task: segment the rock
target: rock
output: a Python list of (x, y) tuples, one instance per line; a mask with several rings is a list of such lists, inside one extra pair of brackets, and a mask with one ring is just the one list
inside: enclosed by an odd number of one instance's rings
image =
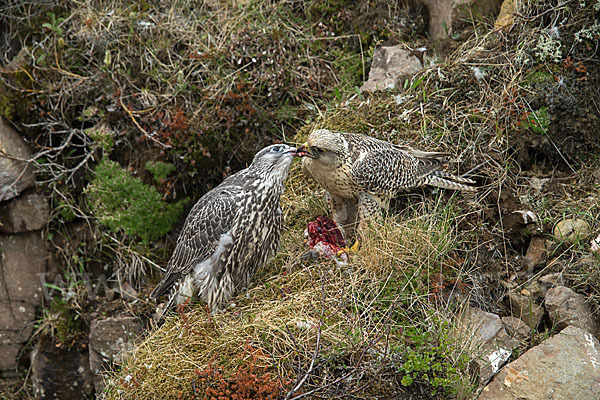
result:
[(509, 336), (505, 330), (501, 319), (498, 315), (484, 311), (474, 307), (467, 306), (457, 317), (455, 336), (469, 344), (470, 351), (475, 355), (475, 359), (479, 367), (479, 372), (480, 382), (485, 383), (492, 377), (509, 357), (512, 353), (512, 349), (520, 343)]
[(531, 238), (526, 254), (524, 258), (526, 262), (528, 268), (532, 268), (538, 265), (542, 260), (544, 254), (545, 248), (545, 240), (539, 236), (535, 236)]
[(478, 400), (518, 400), (567, 399), (600, 399), (600, 342), (589, 333), (574, 326), (569, 326), (561, 332), (529, 350), (515, 361), (505, 366), (481, 392)]
[[(17, 371), (18, 359), (22, 344), (17, 343), (13, 343), (9, 341), (9, 344), (0, 344), (0, 377), (4, 378), (17, 376)], [(3, 336), (2, 340), (3, 342), (6, 340)]]
[(581, 240), (584, 240), (592, 234), (591, 226), (585, 219), (565, 219), (556, 224), (553, 232), (554, 238), (558, 241), (565, 241), (574, 244)]
[(511, 311), (514, 317), (517, 317), (527, 324), (531, 329), (535, 329), (539, 324), (544, 314), (544, 308), (541, 306), (535, 303), (529, 291), (529, 295), (524, 295), (513, 290), (510, 290), (508, 298)]
[(538, 282), (540, 286), (541, 297), (545, 297), (548, 290), (549, 289), (555, 286), (564, 285), (564, 281), (563, 277), (561, 273), (552, 273), (539, 278)]
[(0, 373), (12, 374), (18, 362), (14, 356), (28, 340), (33, 328), (36, 308), (40, 303), (43, 295), (40, 274), (46, 272), (46, 262), (48, 255), (45, 241), (41, 237), (40, 232), (30, 232), (12, 235), (0, 235), (0, 344), (2, 348), (0, 355)]
[(22, 160), (26, 160), (30, 158), (32, 154), (22, 137), (5, 121), (0, 116), (0, 201), (8, 200), (17, 196), (24, 190), (33, 186), (35, 181), (32, 167)]
[(494, 26), (494, 30), (501, 30), (508, 31), (512, 26), (514, 22), (514, 14), (516, 11), (516, 0), (504, 0), (501, 6), (499, 14), (495, 22)]
[(42, 229), (47, 224), (49, 216), (48, 203), (46, 198), (38, 194), (33, 193), (20, 196), (4, 203), (0, 209), (0, 233), (16, 233), (33, 231)]
[(558, 286), (547, 291), (545, 299), (545, 305), (548, 312), (553, 323), (558, 329), (562, 329), (570, 325), (578, 327), (593, 334), (598, 334), (598, 324), (595, 320), (589, 308), (586, 303), (584, 296), (575, 292), (571, 289), (564, 286)]
[(91, 398), (93, 391), (92, 376), (89, 369), (88, 351), (71, 349), (56, 346), (52, 339), (46, 336), (42, 336), (33, 350), (31, 356), (31, 373), (36, 399), (59, 399), (63, 400)]
[(464, 20), (472, 20), (474, 16), (483, 17), (489, 16), (497, 14), (502, 4), (502, 0), (421, 0), (428, 12), (428, 20), (427, 25), (428, 33), (431, 39), (440, 39), (452, 34), (459, 29), (469, 23)]
[(138, 296), (138, 292), (127, 282), (122, 282), (121, 284), (115, 287), (116, 292), (118, 292), (122, 299), (129, 300), (136, 299)]
[(93, 375), (93, 382), (97, 392), (101, 391), (103, 387), (103, 381), (102, 374), (111, 363), (119, 363), (123, 352), (129, 352), (133, 350), (135, 346), (135, 339), (142, 335), (142, 326), (139, 318), (126, 316), (120, 317), (113, 317), (101, 320), (93, 320), (90, 326), (89, 343), (89, 355), (90, 369)]
[(530, 337), (531, 328), (524, 322), (518, 318), (507, 316), (502, 318), (502, 322), (505, 329), (508, 335), (518, 341), (521, 342), (525, 340)]
[(388, 47), (382, 47), (375, 49), (368, 81), (365, 82), (361, 88), (361, 92), (368, 92), (383, 91), (389, 89), (393, 89), (398, 83), (402, 84), (405, 79), (409, 79), (424, 68), (428, 62), (423, 52), (410, 50), (405, 45), (399, 45)]

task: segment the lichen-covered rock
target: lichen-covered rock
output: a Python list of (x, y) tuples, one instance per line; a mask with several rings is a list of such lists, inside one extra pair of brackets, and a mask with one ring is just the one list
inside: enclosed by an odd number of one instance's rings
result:
[(31, 158), (31, 152), (21, 136), (4, 120), (0, 117), (0, 201), (8, 200), (17, 196), (24, 190), (34, 185), (35, 181), (32, 168), (24, 160)]
[(122, 316), (92, 321), (90, 328), (89, 340), (90, 368), (92, 372), (94, 385), (98, 393), (103, 389), (103, 381), (102, 374), (110, 363), (119, 363), (123, 352), (128, 352), (133, 350), (135, 345), (135, 341), (142, 333), (142, 327), (139, 317)]
[(44, 196), (34, 193), (28, 193), (6, 202), (0, 208), (0, 233), (16, 233), (33, 231), (42, 229), (48, 221), (49, 216), (48, 201)]
[(570, 288), (563, 286), (558, 286), (547, 291), (545, 298), (545, 306), (554, 325), (559, 329), (563, 329), (570, 325), (576, 326), (593, 334), (598, 334), (598, 324), (586, 303), (584, 296), (575, 292)]
[(518, 400), (565, 399), (600, 399), (600, 344), (594, 336), (577, 327), (569, 326), (558, 334), (529, 350), (515, 361), (505, 366), (481, 392), (478, 400)]
[(31, 358), (32, 380), (34, 387), (36, 399), (45, 399), (78, 400), (91, 397), (93, 391), (92, 378), (89, 368), (88, 352), (82, 349), (71, 349), (56, 346), (52, 339), (46, 336), (42, 336), (32, 351)]

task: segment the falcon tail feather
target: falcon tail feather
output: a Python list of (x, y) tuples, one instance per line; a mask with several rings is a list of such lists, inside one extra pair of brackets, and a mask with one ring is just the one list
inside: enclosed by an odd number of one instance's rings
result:
[(436, 187), (447, 189), (455, 190), (468, 191), (474, 191), (478, 188), (468, 185), (476, 183), (473, 180), (466, 178), (459, 177), (445, 172), (436, 171), (436, 173), (429, 175), (426, 180), (426, 184)]
[(156, 298), (160, 296), (169, 290), (174, 283), (178, 281), (181, 277), (181, 273), (172, 273), (164, 278), (157, 286), (150, 295), (151, 298)]

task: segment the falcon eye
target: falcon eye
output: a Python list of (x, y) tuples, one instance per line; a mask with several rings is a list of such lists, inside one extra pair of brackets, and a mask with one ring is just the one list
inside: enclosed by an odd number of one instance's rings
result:
[(325, 150), (322, 149), (317, 147), (312, 147), (311, 150), (312, 153), (319, 154), (323, 153)]
[(271, 151), (277, 153), (282, 151), (282, 146), (276, 146), (272, 148)]

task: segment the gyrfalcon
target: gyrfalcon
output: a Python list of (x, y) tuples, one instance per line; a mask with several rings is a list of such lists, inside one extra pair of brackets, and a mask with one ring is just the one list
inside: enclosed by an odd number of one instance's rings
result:
[(475, 183), (470, 179), (456, 176), (440, 170), (448, 155), (437, 152), (421, 152), (405, 146), (400, 146), (361, 134), (336, 132), (325, 129), (318, 129), (310, 133), (308, 140), (297, 150), (303, 155), (302, 166), (303, 172), (317, 182), (326, 190), (330, 208), (334, 221), (343, 227), (352, 229), (357, 222), (360, 227), (381, 208), (388, 208), (390, 199), (407, 190), (427, 185), (450, 189), (473, 191), (475, 187), (467, 185)]
[(277, 250), (283, 223), (283, 215), (280, 206), (280, 197), (284, 191), (284, 184), (297, 149), (283, 144), (267, 146), (257, 153), (249, 167), (228, 177), (219, 185), (201, 197), (189, 213), (167, 267), (167, 273), (151, 294), (154, 299), (172, 289), (166, 309), (175, 304), (181, 304), (193, 298), (199, 298), (205, 301), (213, 313), (223, 309), (236, 291), (247, 286), (252, 276)]

